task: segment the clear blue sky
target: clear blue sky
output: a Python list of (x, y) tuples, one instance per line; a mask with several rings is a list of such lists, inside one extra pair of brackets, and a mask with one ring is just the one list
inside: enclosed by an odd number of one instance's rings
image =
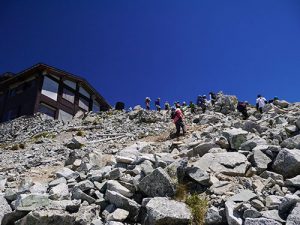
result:
[(37, 63), (42, 62), (84, 77), (112, 104), (119, 100), (125, 101), (127, 107), (144, 103), (144, 98), (149, 95), (154, 101), (156, 97), (172, 102), (176, 100), (183, 101), (195, 100), (197, 95), (219, 90), (236, 95), (242, 100), (253, 102), (258, 92), (270, 98), (276, 95), (290, 101), (300, 101), (300, 0), (293, 0), (197, 0), (193, 1), (159, 0), (119, 0), (47, 0), (0, 0), (0, 74), (7, 71), (18, 72)]

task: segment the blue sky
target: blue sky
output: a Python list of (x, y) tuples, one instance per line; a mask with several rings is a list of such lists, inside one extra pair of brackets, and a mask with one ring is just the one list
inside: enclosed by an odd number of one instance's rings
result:
[(197, 0), (193, 1), (159, 0), (144, 1), (136, 0), (88, 0), (52, 0), (46, 1), (28, 0), (24, 1), (10, 0), (0, 0), (0, 74), (7, 71), (18, 72), (37, 63), (42, 62), (84, 77), (113, 105), (118, 100), (124, 101), (127, 107), (144, 103), (144, 98), (149, 95), (154, 101), (156, 97), (172, 102), (176, 100), (183, 101), (195, 100), (197, 95), (222, 90), (226, 93), (238, 95), (239, 99), (253, 102), (258, 92), (270, 98), (276, 95), (290, 101), (300, 101), (299, 87), (300, 83), (300, 0), (250, 0), (246, 1), (236, 0)]

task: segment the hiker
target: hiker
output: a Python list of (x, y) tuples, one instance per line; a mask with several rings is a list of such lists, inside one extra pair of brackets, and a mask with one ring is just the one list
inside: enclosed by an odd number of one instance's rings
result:
[(205, 113), (207, 106), (207, 102), (206, 95), (203, 95), (200, 99), (200, 107), (202, 108), (202, 112)]
[(259, 95), (258, 94), (256, 101), (256, 109), (261, 113), (263, 113), (263, 107), (266, 105), (267, 101), (263, 96)]
[(189, 106), (189, 107), (191, 111), (191, 113), (195, 113), (195, 105), (191, 100)]
[(199, 107), (201, 107), (201, 103), (203, 100), (202, 101), (202, 96), (200, 95), (199, 94), (196, 101), (196, 105)]
[(165, 102), (164, 107), (165, 110), (169, 111), (170, 109), (170, 104), (167, 102)]
[(187, 106), (186, 102), (184, 101), (183, 100), (182, 106), (185, 107)]
[(161, 109), (160, 102), (160, 98), (157, 98), (156, 102), (155, 100), (155, 104), (157, 111), (161, 112), (160, 111)]
[(274, 102), (279, 100), (279, 99), (276, 95), (274, 98), (269, 100), (268, 102), (269, 104), (274, 103)]
[(212, 106), (214, 106), (217, 98), (216, 94), (214, 92), (210, 92), (209, 94), (210, 98), (210, 103), (211, 101)]
[(145, 102), (146, 106), (146, 110), (150, 110), (150, 105), (151, 99), (148, 97), (146, 97)]
[(248, 102), (246, 101), (244, 102), (238, 102), (237, 106), (237, 110), (242, 113), (243, 117), (244, 120), (248, 119), (249, 115), (248, 116), (247, 108)]
[(180, 108), (180, 104), (177, 103), (176, 105), (176, 109), (173, 107), (172, 106), (171, 119), (173, 119), (173, 121), (176, 127), (176, 136), (179, 137), (180, 135), (180, 130), (182, 127), (183, 133), (184, 136), (186, 132), (186, 130), (183, 120), (183, 114)]

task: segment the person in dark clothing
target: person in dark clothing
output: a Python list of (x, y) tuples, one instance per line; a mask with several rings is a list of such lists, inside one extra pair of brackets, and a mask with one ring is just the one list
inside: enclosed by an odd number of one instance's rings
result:
[(202, 113), (205, 113), (206, 111), (207, 106), (207, 102), (206, 95), (204, 95), (200, 98), (200, 102), (199, 103), (202, 110)]
[(217, 99), (217, 97), (215, 93), (213, 92), (211, 92), (209, 93), (210, 99), (212, 106), (214, 106)]
[(243, 117), (244, 120), (248, 119), (249, 115), (248, 116), (247, 108), (248, 102), (246, 101), (244, 102), (238, 102), (237, 109), (238, 111), (242, 113)]
[(155, 100), (155, 104), (157, 111), (161, 112), (160, 111), (161, 109), (160, 102), (160, 98), (157, 98), (156, 102)]
[(176, 136), (179, 137), (180, 135), (180, 130), (182, 127), (183, 133), (184, 136), (186, 132), (186, 128), (183, 120), (183, 114), (180, 108), (180, 104), (176, 104), (176, 109), (174, 108), (172, 108), (171, 117), (172, 120), (173, 118), (173, 121), (176, 127)]

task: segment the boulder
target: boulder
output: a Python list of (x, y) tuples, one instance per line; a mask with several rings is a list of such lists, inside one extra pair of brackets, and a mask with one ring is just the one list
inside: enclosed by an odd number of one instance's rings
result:
[(287, 218), (286, 223), (286, 225), (296, 225), (300, 224), (300, 203), (297, 203), (297, 204)]
[(107, 190), (108, 190), (120, 193), (121, 194), (126, 197), (132, 197), (133, 193), (130, 192), (130, 190), (123, 186), (117, 181), (111, 180), (110, 179), (107, 183)]
[(268, 167), (268, 165), (273, 161), (270, 158), (259, 149), (255, 149), (254, 148), (252, 157), (250, 159), (251, 162), (253, 167), (255, 167), (258, 173), (259, 174), (265, 171)]
[(63, 168), (56, 172), (56, 176), (59, 178), (63, 177), (68, 180), (71, 179), (75, 179), (79, 177), (79, 174), (76, 172), (75, 172), (72, 170), (66, 167)]
[(201, 157), (207, 153), (208, 153), (210, 149), (220, 147), (217, 144), (210, 142), (206, 143), (201, 143), (193, 148), (193, 149), (188, 152), (187, 155), (189, 157), (194, 157), (199, 155)]
[(257, 195), (253, 192), (249, 190), (242, 190), (237, 194), (236, 194), (228, 199), (229, 201), (238, 202), (247, 202), (255, 198), (257, 198)]
[(293, 137), (287, 139), (282, 142), (281, 145), (282, 148), (295, 149), (300, 149), (300, 134), (298, 135), (297, 135)]
[(109, 221), (118, 221), (122, 222), (122, 221), (126, 220), (127, 216), (128, 218), (129, 213), (128, 211), (121, 209), (116, 209), (114, 212), (108, 215), (106, 220)]
[(209, 174), (205, 171), (197, 167), (189, 167), (188, 169), (187, 167), (186, 173), (188, 176), (198, 183), (202, 185), (207, 186), (209, 185), (210, 178)]
[(288, 179), (285, 180), (285, 184), (288, 186), (297, 187), (295, 188), (300, 188), (300, 175), (296, 175), (298, 176)]
[(283, 224), (275, 220), (264, 218), (246, 218), (244, 225), (280, 225)]
[(140, 181), (139, 185), (139, 189), (146, 195), (152, 197), (161, 197), (170, 196), (168, 197), (174, 196), (175, 192), (174, 184), (168, 174), (161, 168), (157, 168), (149, 175), (145, 177)]
[(225, 138), (226, 137), (230, 145), (230, 148), (233, 149), (238, 150), (243, 143), (247, 140), (247, 136), (248, 132), (244, 130), (240, 129), (233, 128), (231, 129), (225, 129), (222, 134)]
[(208, 172), (212, 171), (217, 173), (221, 173), (232, 176), (244, 176), (250, 164), (247, 159), (243, 154), (236, 152), (227, 152), (225, 153), (208, 153), (206, 154), (197, 161), (191, 164), (195, 167), (200, 168)]
[(58, 185), (53, 187), (49, 192), (50, 196), (50, 199), (55, 200), (68, 199), (69, 195), (69, 192), (67, 184), (63, 183), (62, 183)]
[(0, 197), (0, 225), (5, 214), (12, 212), (12, 210), (7, 201), (1, 194)]
[(145, 225), (160, 225), (164, 224), (173, 225), (186, 225), (190, 224), (191, 218), (192, 216), (190, 210), (185, 203), (179, 202), (173, 200), (169, 200), (166, 198), (158, 197), (156, 197), (152, 199), (146, 204), (147, 216), (145, 220)]
[(15, 208), (19, 211), (32, 211), (40, 207), (44, 207), (49, 205), (50, 203), (49, 196), (46, 194), (21, 194), (17, 199), (15, 204)]
[(286, 178), (289, 178), (294, 177), (298, 175), (300, 175), (300, 150), (295, 149), (291, 150), (287, 149), (282, 149), (278, 154), (273, 164), (273, 167), (274, 171), (282, 175)]
[(118, 193), (113, 191), (107, 190), (105, 195), (105, 199), (116, 206), (116, 207), (129, 211), (129, 216), (131, 220), (136, 221), (140, 210), (140, 205), (134, 201)]
[(232, 201), (227, 201), (225, 202), (226, 216), (228, 224), (233, 225), (242, 225), (243, 223), (243, 221), (241, 217), (238, 212), (238, 206), (240, 206)]
[(207, 210), (205, 218), (205, 224), (208, 225), (221, 225), (226, 223), (226, 218), (225, 211), (224, 207), (223, 209), (219, 209), (213, 206)]

